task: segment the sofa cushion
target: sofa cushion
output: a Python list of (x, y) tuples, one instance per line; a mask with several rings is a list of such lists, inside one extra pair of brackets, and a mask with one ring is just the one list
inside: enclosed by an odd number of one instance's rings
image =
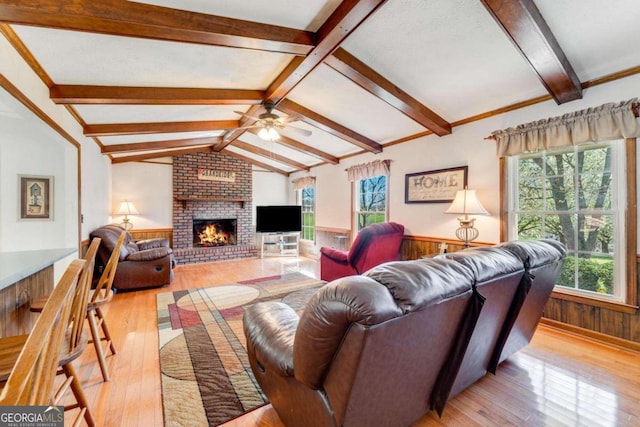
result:
[(470, 270), (459, 263), (445, 259), (426, 259), (414, 261), (398, 261), (386, 263), (373, 268), (363, 275), (373, 279), (387, 288), (392, 295), (399, 308), (405, 313), (419, 310), (432, 304), (438, 303), (458, 294), (471, 289), (472, 282)]

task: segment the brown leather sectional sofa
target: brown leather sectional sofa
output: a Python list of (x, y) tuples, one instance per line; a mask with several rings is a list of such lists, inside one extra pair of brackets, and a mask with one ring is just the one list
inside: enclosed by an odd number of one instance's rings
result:
[(566, 253), (563, 245), (551, 240), (510, 242), (493, 247), (468, 249), (431, 259), (383, 264), (360, 276), (345, 277), (327, 284), (312, 298), (300, 316), (287, 305), (277, 302), (260, 303), (248, 308), (244, 318), (244, 327), (251, 366), (257, 381), (286, 426), (407, 426), (432, 409), (442, 413), (448, 399), (468, 387), (488, 372), (496, 372), (499, 363), (529, 342), (562, 267)]

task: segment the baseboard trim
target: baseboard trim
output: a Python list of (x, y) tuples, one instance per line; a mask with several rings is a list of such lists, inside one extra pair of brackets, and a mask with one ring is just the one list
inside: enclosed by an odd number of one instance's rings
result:
[(550, 328), (557, 329), (569, 333), (600, 342), (604, 344), (610, 345), (637, 352), (640, 352), (640, 343), (620, 338), (583, 328), (561, 322), (543, 317), (540, 320), (540, 324)]

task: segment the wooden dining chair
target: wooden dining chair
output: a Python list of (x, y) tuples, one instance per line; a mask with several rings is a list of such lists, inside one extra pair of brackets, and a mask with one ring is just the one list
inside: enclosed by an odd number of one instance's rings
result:
[[(84, 260), (74, 260), (70, 264), (53, 290), (41, 314), (36, 321), (32, 330), (24, 342), (6, 381), (0, 384), (0, 406), (29, 405), (53, 405), (55, 379), (59, 361), (59, 355), (71, 312), (72, 305), (78, 283), (78, 279), (85, 262)], [(0, 360), (5, 351), (15, 346), (11, 337), (0, 338)]]
[[(116, 354), (116, 350), (111, 337), (102, 308), (113, 299), (114, 294), (112, 288), (113, 281), (119, 260), (120, 252), (127, 231), (123, 231), (120, 236), (99, 279), (95, 289), (92, 290), (89, 301), (87, 305), (87, 317), (94, 345), (104, 381), (109, 381), (109, 374), (105, 356), (105, 350), (102, 345), (102, 341), (106, 341), (106, 351), (111, 351), (112, 356)], [(102, 330), (103, 337), (101, 337), (100, 330)]]
[[(59, 353), (58, 374), (65, 374), (65, 379), (55, 393), (52, 403), (57, 406), (67, 391), (71, 390), (75, 398), (76, 403), (69, 405), (65, 405), (65, 410), (79, 408), (80, 412), (76, 416), (72, 425), (78, 425), (83, 417), (89, 427), (93, 427), (95, 423), (80, 381), (72, 362), (80, 356), (88, 344), (87, 334), (84, 325), (86, 316), (88, 299), (91, 288), (93, 273), (97, 251), (100, 244), (100, 239), (93, 239), (85, 255), (85, 263), (81, 272), (73, 299), (68, 323)], [(17, 359), (20, 349), (20, 342), (24, 343), (29, 335), (23, 335), (13, 338), (13, 352), (7, 350), (4, 355), (5, 361), (9, 362), (12, 357)], [(0, 381), (10, 373), (0, 369)]]

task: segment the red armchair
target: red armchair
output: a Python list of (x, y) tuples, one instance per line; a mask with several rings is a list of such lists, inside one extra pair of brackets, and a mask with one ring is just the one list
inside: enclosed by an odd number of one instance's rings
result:
[(405, 226), (392, 222), (371, 225), (361, 229), (348, 252), (338, 250), (328, 247), (321, 247), (321, 280), (331, 281), (342, 277), (361, 274), (380, 264), (398, 259)]

